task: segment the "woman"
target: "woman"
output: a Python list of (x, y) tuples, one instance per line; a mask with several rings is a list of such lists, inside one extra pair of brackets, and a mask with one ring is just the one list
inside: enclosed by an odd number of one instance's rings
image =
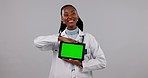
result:
[[(82, 32), (83, 30), (83, 24), (81, 20), (78, 15), (77, 11), (75, 7), (71, 5), (66, 5), (61, 8), (61, 26), (59, 32), (60, 33), (56, 35), (42, 36), (39, 37), (34, 40), (34, 43), (36, 47), (41, 49), (42, 50), (52, 50), (53, 52), (53, 54), (51, 68), (49, 76), (49, 78), (93, 78), (92, 73), (93, 69), (94, 70), (102, 69), (106, 67), (106, 62), (104, 54), (102, 50), (95, 39), (91, 34)], [(60, 41), (72, 43), (80, 43), (82, 42), (86, 44), (85, 47), (86, 51), (87, 51), (85, 55), (84, 56), (84, 60), (81, 62), (77, 60), (68, 59), (64, 59), (58, 58), (59, 48), (59, 43)]]

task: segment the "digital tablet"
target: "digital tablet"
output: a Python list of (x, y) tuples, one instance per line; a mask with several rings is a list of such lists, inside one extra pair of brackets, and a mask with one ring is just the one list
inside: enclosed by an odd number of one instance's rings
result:
[(83, 61), (84, 57), (85, 44), (83, 43), (72, 43), (62, 42), (61, 40), (59, 48), (59, 53), (58, 57), (61, 58), (71, 59)]

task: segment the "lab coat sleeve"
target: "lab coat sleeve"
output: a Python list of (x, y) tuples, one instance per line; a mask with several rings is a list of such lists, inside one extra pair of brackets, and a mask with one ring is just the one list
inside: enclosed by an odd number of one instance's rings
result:
[(92, 58), (91, 58), (87, 61), (83, 61), (82, 63), (83, 69), (82, 67), (82, 72), (86, 72), (96, 70), (102, 69), (106, 67), (106, 60), (104, 54), (102, 50), (95, 39), (91, 34), (90, 37), (92, 39), (88, 40), (90, 41), (89, 46), (90, 44), (90, 49)]
[(56, 35), (51, 35), (49, 36), (41, 36), (37, 37), (34, 41), (34, 45), (41, 50), (44, 51), (52, 50), (54, 46), (54, 45), (58, 43), (58, 36)]

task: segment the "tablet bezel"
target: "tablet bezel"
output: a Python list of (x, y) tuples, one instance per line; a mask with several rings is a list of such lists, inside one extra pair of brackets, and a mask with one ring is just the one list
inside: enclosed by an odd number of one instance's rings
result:
[[(85, 44), (83, 43), (70, 43), (61, 41), (60, 44), (59, 49), (59, 53), (58, 57), (61, 58), (70, 59), (82, 61), (84, 60), (84, 56)], [(61, 56), (62, 46), (63, 43), (76, 45), (82, 45), (83, 47), (82, 51), (83, 49), (82, 54), (82, 58), (81, 59), (77, 58), (67, 57)]]

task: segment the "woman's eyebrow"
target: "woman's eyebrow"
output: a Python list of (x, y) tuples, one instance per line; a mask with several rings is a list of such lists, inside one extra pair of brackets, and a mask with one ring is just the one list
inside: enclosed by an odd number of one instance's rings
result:
[(76, 12), (76, 10), (72, 10), (71, 12)]
[(67, 13), (69, 12), (65, 12), (63, 13)]

